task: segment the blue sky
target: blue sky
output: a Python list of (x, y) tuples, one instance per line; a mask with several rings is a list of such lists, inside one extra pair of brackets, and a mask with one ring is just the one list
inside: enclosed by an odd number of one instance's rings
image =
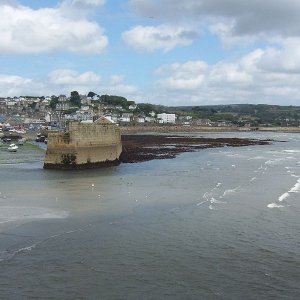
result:
[(300, 105), (300, 23), (298, 15), (300, 8), (300, 0), (260, 0), (146, 0), (42, 0), (0, 0), (0, 29), (1, 33), (0, 54), (0, 96), (70, 94), (74, 89), (83, 94), (93, 91), (99, 94), (112, 94), (124, 96), (133, 101), (169, 105), (197, 105), (247, 103), (261, 103), (285, 105)]

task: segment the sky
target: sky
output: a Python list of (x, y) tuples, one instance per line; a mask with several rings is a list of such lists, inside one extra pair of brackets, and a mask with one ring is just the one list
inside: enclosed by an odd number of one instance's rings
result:
[(206, 105), (246, 103), (253, 104), (300, 105), (300, 0), (122, 0), (0, 0), (0, 93), (1, 97), (26, 95), (39, 96), (69, 94), (75, 90), (82, 94), (92, 91), (100, 95), (105, 94), (123, 96), (138, 103), (151, 103), (171, 106), (186, 105)]

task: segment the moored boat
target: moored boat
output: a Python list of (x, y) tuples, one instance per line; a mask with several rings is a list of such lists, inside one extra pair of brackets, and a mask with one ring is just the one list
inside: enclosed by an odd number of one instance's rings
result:
[(18, 146), (14, 144), (10, 144), (8, 148), (8, 151), (11, 152), (16, 152), (18, 148)]
[(20, 138), (18, 141), (18, 145), (24, 145), (25, 141), (26, 143), (26, 138)]

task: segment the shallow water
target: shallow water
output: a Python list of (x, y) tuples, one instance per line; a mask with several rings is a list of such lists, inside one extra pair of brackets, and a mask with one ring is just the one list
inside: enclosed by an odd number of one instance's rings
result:
[(152, 161), (136, 164), (125, 164), (107, 169), (79, 171), (55, 171), (42, 169), (43, 151), (33, 147), (22, 148), (16, 154), (0, 150), (0, 268), (0, 294), (3, 299), (45, 298), (50, 299), (300, 299), (300, 263), (299, 253), (300, 239), (300, 134), (224, 133), (218, 134), (198, 134), (212, 137), (231, 136), (258, 138), (271, 138), (285, 142), (276, 142), (271, 145), (212, 149), (206, 149), (191, 153), (184, 153), (173, 159)]

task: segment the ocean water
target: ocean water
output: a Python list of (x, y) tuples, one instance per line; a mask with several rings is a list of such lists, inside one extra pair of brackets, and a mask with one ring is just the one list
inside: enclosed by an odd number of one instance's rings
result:
[(1, 146), (0, 151), (0, 299), (231, 299), (300, 299), (300, 134), (258, 133), (223, 133), (219, 134), (197, 134), (215, 137), (226, 136), (230, 137), (271, 138), (277, 141), (269, 145), (205, 149), (197, 152), (180, 154), (176, 159), (158, 160), (135, 164), (126, 164), (106, 169), (78, 171), (42, 170), (44, 152), (33, 145), (26, 145), (16, 153), (9, 153)]

